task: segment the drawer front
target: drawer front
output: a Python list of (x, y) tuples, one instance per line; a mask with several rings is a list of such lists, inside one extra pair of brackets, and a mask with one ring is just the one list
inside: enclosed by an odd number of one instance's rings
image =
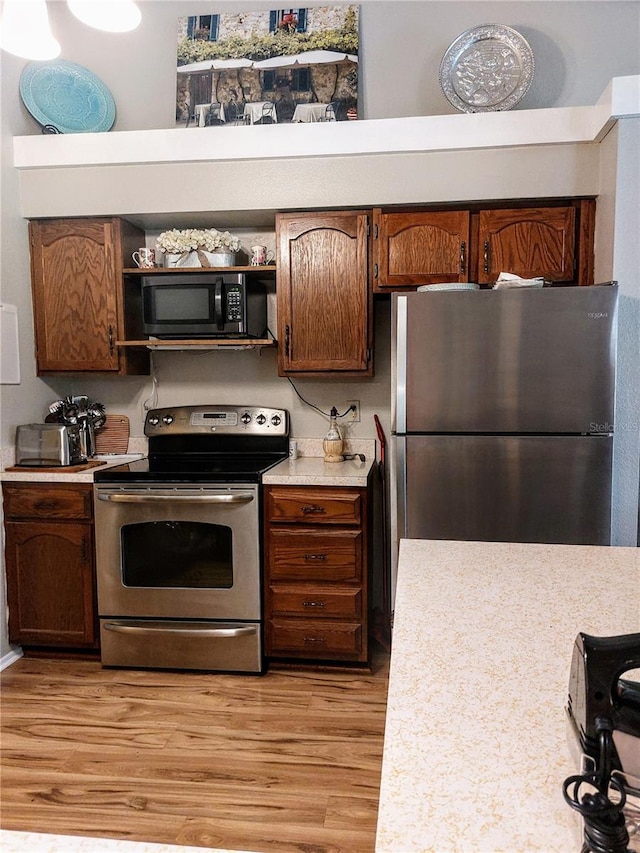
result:
[(271, 613), (275, 615), (311, 617), (315, 619), (320, 618), (330, 618), (346, 620), (359, 620), (362, 612), (362, 590), (357, 588), (352, 589), (348, 588), (344, 589), (327, 587), (317, 587), (306, 591), (297, 586), (275, 585), (270, 588)]
[(280, 529), (273, 527), (270, 532), (268, 548), (268, 564), (270, 580), (345, 582), (360, 582), (362, 575), (362, 533), (358, 530), (340, 530), (330, 531), (324, 530)]
[(366, 650), (363, 650), (363, 636), (362, 627), (359, 623), (337, 622), (324, 622), (317, 620), (308, 620), (276, 618), (270, 620), (267, 641), (267, 654), (320, 659), (339, 659), (366, 660)]
[(267, 494), (267, 517), (272, 522), (302, 522), (306, 524), (360, 524), (362, 516), (362, 498), (359, 490), (355, 489), (350, 490), (326, 489), (320, 490), (316, 487), (304, 488), (271, 488)]
[(5, 483), (3, 487), (5, 516), (9, 518), (29, 518), (79, 520), (91, 520), (93, 512), (92, 493), (92, 486), (51, 484), (45, 486), (41, 484), (13, 484)]

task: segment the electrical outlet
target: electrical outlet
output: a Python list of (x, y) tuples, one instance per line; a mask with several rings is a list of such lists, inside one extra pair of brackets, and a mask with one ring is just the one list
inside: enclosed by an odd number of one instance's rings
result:
[(347, 414), (345, 419), (347, 423), (360, 423), (360, 402), (356, 400), (351, 400), (347, 401), (347, 405), (353, 407)]

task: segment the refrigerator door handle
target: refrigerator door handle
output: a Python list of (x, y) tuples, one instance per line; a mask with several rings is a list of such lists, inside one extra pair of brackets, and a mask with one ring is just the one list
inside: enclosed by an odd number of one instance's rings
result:
[(396, 380), (395, 421), (395, 433), (406, 433), (406, 404), (407, 368), (407, 296), (398, 296), (396, 310), (396, 355), (395, 376)]

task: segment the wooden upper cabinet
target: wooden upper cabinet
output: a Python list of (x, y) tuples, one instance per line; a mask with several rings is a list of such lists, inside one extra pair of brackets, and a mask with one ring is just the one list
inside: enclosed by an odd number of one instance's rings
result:
[(281, 214), (276, 217), (277, 283), (279, 375), (372, 375), (371, 339), (372, 335), (372, 316), (368, 283), (369, 265), (369, 217), (367, 211), (341, 211), (343, 212)]
[(484, 210), (479, 213), (478, 245), (479, 255), (477, 283), (495, 282), (502, 271), (514, 273), (524, 278), (542, 277), (557, 282), (570, 282), (575, 279), (577, 268), (576, 243), (576, 209), (572, 206), (562, 207)]
[(555, 202), (532, 201), (526, 204), (471, 204), (461, 209), (374, 210), (374, 238), (373, 293), (381, 293), (443, 282), (469, 281), (491, 286), (503, 271), (525, 278), (542, 277), (553, 282), (584, 285), (594, 284), (594, 239), (595, 199), (569, 199)]
[(379, 209), (374, 209), (374, 267), (373, 284), (374, 292), (383, 292), (405, 286), (413, 286), (441, 282), (469, 281), (469, 265), (470, 212), (466, 210), (449, 211), (393, 212), (386, 213)]
[(39, 220), (30, 222), (31, 264), (38, 374), (50, 372), (81, 372), (94, 371), (125, 374), (149, 373), (149, 355), (144, 352), (120, 351), (115, 342), (126, 337), (125, 316), (139, 316), (126, 305), (122, 278), (123, 260), (144, 242), (144, 233), (125, 221), (115, 218), (92, 219)]

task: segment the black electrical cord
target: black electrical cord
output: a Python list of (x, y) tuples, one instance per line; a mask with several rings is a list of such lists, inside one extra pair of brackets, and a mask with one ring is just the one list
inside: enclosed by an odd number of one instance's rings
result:
[[(625, 821), (623, 810), (626, 800), (626, 795), (622, 781), (611, 770), (612, 742), (611, 723), (608, 719), (602, 718), (596, 721), (599, 738), (600, 758), (596, 771), (568, 777), (563, 784), (563, 794), (566, 802), (583, 817), (584, 824), (582, 853), (630, 853), (628, 845), (630, 840)], [(595, 793), (589, 792), (581, 795), (581, 789), (584, 784), (596, 789)], [(619, 797), (618, 802), (613, 802), (608, 795), (611, 788)]]
[[(308, 406), (312, 408), (321, 414), (326, 417), (331, 417), (332, 413), (324, 411), (315, 405), (311, 403), (303, 397), (295, 386), (290, 377), (287, 377), (288, 380), (296, 394), (303, 403)], [(351, 409), (351, 405), (342, 413), (336, 413), (334, 416), (338, 418), (342, 418), (346, 416)]]

